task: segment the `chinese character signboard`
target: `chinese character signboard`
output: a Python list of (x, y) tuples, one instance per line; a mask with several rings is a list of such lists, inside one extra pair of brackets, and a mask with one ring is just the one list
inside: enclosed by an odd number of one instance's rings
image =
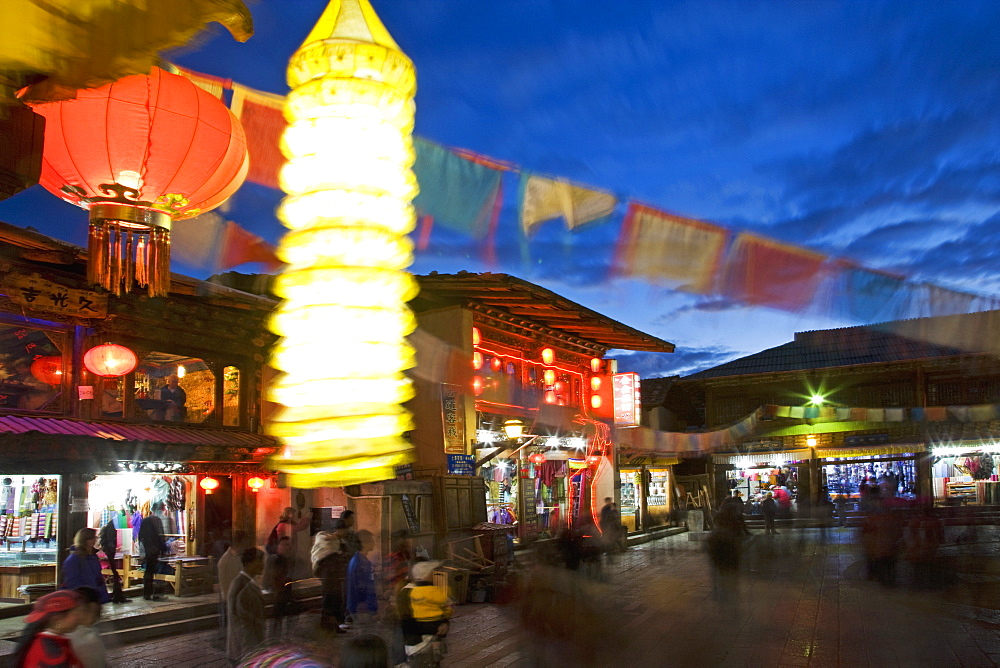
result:
[(28, 275), (12, 273), (3, 278), (2, 285), (3, 292), (12, 302), (34, 310), (85, 318), (104, 318), (107, 313), (108, 296), (88, 291), (70, 288), (42, 279), (36, 275)]
[(448, 464), (448, 470), (449, 474), (458, 475), (466, 475), (471, 476), (475, 474), (475, 462), (476, 460), (474, 455), (456, 454), (447, 454)]
[(638, 373), (617, 373), (613, 375), (614, 423), (618, 427), (638, 426), (640, 422), (641, 407), (640, 400), (640, 386)]
[(442, 384), (442, 407), (444, 438), (444, 451), (448, 454), (465, 454), (465, 421), (464, 400), (461, 386), (449, 384)]

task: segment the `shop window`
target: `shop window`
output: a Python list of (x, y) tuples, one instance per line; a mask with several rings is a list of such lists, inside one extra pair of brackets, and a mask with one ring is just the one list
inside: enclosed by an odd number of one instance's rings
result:
[(0, 409), (16, 409), (57, 413), (62, 411), (63, 359), (66, 337), (62, 332), (12, 325), (0, 325)]
[(215, 375), (203, 359), (152, 351), (144, 356), (135, 371), (135, 417), (159, 421), (190, 423), (202, 423), (215, 413)]
[[(56, 548), (56, 534), (60, 477), (53, 475), (9, 475), (0, 471), (0, 535), (8, 537), (8, 550), (0, 553), (0, 567), (52, 566), (51, 577), (55, 576)], [(19, 577), (12, 573), (4, 577)]]
[(234, 366), (226, 366), (223, 371), (223, 391), (222, 424), (225, 426), (239, 426), (240, 418), (240, 372), (238, 368)]

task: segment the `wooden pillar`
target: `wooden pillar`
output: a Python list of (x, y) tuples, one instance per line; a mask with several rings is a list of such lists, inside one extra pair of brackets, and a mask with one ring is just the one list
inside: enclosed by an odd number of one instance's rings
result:
[(916, 468), (917, 483), (916, 487), (918, 500), (923, 502), (928, 506), (933, 506), (934, 501), (933, 492), (932, 467), (932, 454), (929, 450), (916, 454), (915, 468)]
[(87, 474), (70, 474), (61, 476), (58, 492), (57, 543), (57, 565), (56, 582), (60, 580), (58, 571), (66, 551), (72, 545), (76, 532), (87, 526), (87, 505), (88, 497), (87, 482), (94, 477)]
[(256, 496), (248, 486), (247, 481), (252, 475), (240, 473), (231, 475), (232, 487), (232, 528), (234, 537), (239, 530), (245, 532), (247, 536), (251, 537), (254, 545), (262, 544), (266, 540), (266, 536), (262, 537), (257, 536), (256, 507)]
[(645, 465), (641, 465), (639, 470), (638, 503), (640, 520), (641, 524), (636, 526), (636, 530), (645, 530), (649, 528), (650, 524), (648, 517), (648, 481), (649, 473)]

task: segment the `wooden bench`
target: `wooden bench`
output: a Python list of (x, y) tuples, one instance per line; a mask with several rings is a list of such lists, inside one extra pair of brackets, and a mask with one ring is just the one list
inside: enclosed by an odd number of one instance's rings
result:
[[(214, 585), (213, 564), (214, 559), (210, 557), (196, 557), (180, 556), (161, 559), (161, 563), (171, 566), (175, 572), (171, 574), (155, 573), (153, 579), (171, 584), (175, 596), (190, 596), (211, 593)], [(131, 586), (136, 582), (141, 583), (144, 576), (144, 568), (139, 562), (138, 558), (128, 554), (116, 555), (121, 562), (121, 567), (116, 569), (121, 577), (125, 587)], [(111, 570), (106, 568), (101, 571), (106, 575), (111, 575)]]

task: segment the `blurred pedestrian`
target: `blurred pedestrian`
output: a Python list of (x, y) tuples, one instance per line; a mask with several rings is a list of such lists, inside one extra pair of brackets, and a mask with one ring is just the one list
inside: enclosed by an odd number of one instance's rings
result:
[(363, 634), (349, 639), (344, 645), (340, 652), (338, 668), (388, 668), (390, 665), (388, 661), (388, 649), (383, 639), (373, 634)]
[(347, 614), (355, 625), (367, 626), (378, 611), (378, 601), (374, 578), (374, 569), (367, 555), (374, 549), (374, 541), (372, 533), (366, 530), (362, 530), (357, 533), (360, 544), (360, 550), (353, 555), (348, 565), (347, 577), (346, 600)]
[(717, 601), (734, 606), (738, 604), (738, 574), (742, 552), (743, 531), (738, 518), (729, 505), (717, 514), (707, 541), (707, 549), (713, 569), (713, 592)]
[(96, 544), (98, 535), (96, 530), (88, 527), (80, 529), (75, 535), (73, 545), (70, 549), (70, 553), (62, 563), (61, 570), (63, 580), (61, 589), (76, 589), (80, 587), (86, 587), (94, 590), (102, 604), (110, 601), (99, 557), (97, 555)]
[(241, 554), (247, 546), (247, 533), (242, 531), (237, 531), (234, 535), (232, 541), (225, 549), (217, 564), (217, 569), (219, 588), (219, 602), (218, 600), (221, 638), (226, 638), (228, 626), (228, 595), (231, 585), (242, 569)]
[(231, 584), (227, 600), (228, 614), (227, 656), (234, 665), (238, 665), (244, 656), (252, 651), (265, 640), (265, 605), (262, 590), (255, 580), (263, 572), (265, 552), (251, 547), (244, 550), (241, 555), (242, 570)]
[(901, 546), (902, 526), (897, 514), (880, 505), (867, 515), (862, 526), (861, 537), (862, 543), (867, 559), (869, 579), (876, 580), (885, 587), (894, 587), (896, 583), (896, 564)]
[(75, 590), (58, 590), (37, 599), (25, 619), (26, 624), (14, 653), (14, 667), (19, 668), (82, 668), (82, 664), (73, 649), (68, 634), (77, 628), (81, 620), (81, 606), (83, 601)]
[(557, 553), (540, 552), (541, 556), (532, 567), (523, 585), (518, 608), (519, 618), (524, 644), (521, 651), (522, 665), (532, 668), (557, 668), (563, 666), (583, 666), (616, 665), (607, 662), (602, 652), (612, 649), (616, 624), (610, 624), (601, 617), (592, 583), (576, 571), (560, 568)]
[(621, 523), (619, 511), (611, 496), (604, 499), (604, 505), (601, 509), (599, 518), (601, 534), (604, 544), (604, 550), (610, 563), (613, 553), (619, 550), (620, 546)]
[(847, 510), (848, 504), (846, 494), (842, 493), (837, 495), (835, 503), (836, 507), (839, 524), (840, 527), (847, 527)]
[(293, 580), (306, 575), (304, 565), (299, 564), (300, 549), (300, 536), (308, 536), (303, 531), (309, 528), (311, 519), (310, 515), (303, 515), (293, 507), (285, 507), (268, 536), (265, 546), (265, 551), (269, 554), (276, 554), (278, 543), (282, 537), (288, 537), (290, 541), (288, 556)]
[(346, 523), (340, 518), (334, 521), (334, 532), (321, 531), (315, 536), (311, 557), (314, 575), (321, 580), (323, 600), (321, 627), (340, 633), (346, 633), (345, 618), (345, 584), (350, 557), (344, 542), (347, 531)]
[(290, 552), (291, 546), (291, 538), (287, 536), (282, 536), (277, 547), (277, 552), (266, 557), (263, 576), (264, 590), (273, 593), (273, 606), (271, 630), (271, 638), (280, 640), (284, 635), (286, 619), (292, 611), (293, 601)]
[(413, 544), (408, 531), (404, 529), (392, 533), (393, 545), (393, 551), (384, 559), (383, 574), (383, 580), (386, 592), (385, 596), (387, 600), (386, 612), (387, 622), (392, 626), (392, 641), (390, 645), (390, 652), (393, 665), (398, 665), (406, 662), (406, 657), (402, 631), (397, 603), (397, 599), (400, 591), (407, 583), (410, 568), (414, 562), (414, 555)]
[(155, 594), (155, 575), (159, 567), (160, 556), (168, 551), (165, 540), (162, 521), (157, 514), (162, 508), (162, 503), (156, 502), (150, 506), (150, 514), (142, 519), (138, 535), (139, 540), (144, 551), (145, 567), (143, 581), (143, 599), (148, 600), (159, 600), (166, 597)]
[(344, 523), (346, 528), (346, 532), (343, 536), (343, 540), (348, 553), (348, 558), (352, 557), (355, 553), (361, 549), (361, 545), (360, 540), (356, 532), (356, 516), (353, 510), (345, 510), (340, 518)]
[(572, 527), (566, 526), (559, 531), (556, 542), (562, 563), (568, 570), (575, 571), (579, 570), (582, 557), (581, 542), (581, 537)]
[(824, 544), (828, 538), (828, 532), (833, 520), (834, 506), (832, 501), (826, 488), (825, 487), (820, 490), (817, 506), (814, 510), (814, 517), (817, 519), (820, 531), (820, 539)]
[(81, 599), (79, 626), (68, 634), (73, 650), (82, 664), (86, 668), (103, 668), (107, 665), (106, 650), (97, 626), (100, 618), (101, 608), (101, 602), (98, 594), (92, 587), (80, 587), (75, 590)]
[(764, 521), (766, 535), (773, 535), (778, 534), (775, 528), (775, 521), (777, 510), (777, 505), (771, 492), (767, 492), (761, 504), (761, 511)]

